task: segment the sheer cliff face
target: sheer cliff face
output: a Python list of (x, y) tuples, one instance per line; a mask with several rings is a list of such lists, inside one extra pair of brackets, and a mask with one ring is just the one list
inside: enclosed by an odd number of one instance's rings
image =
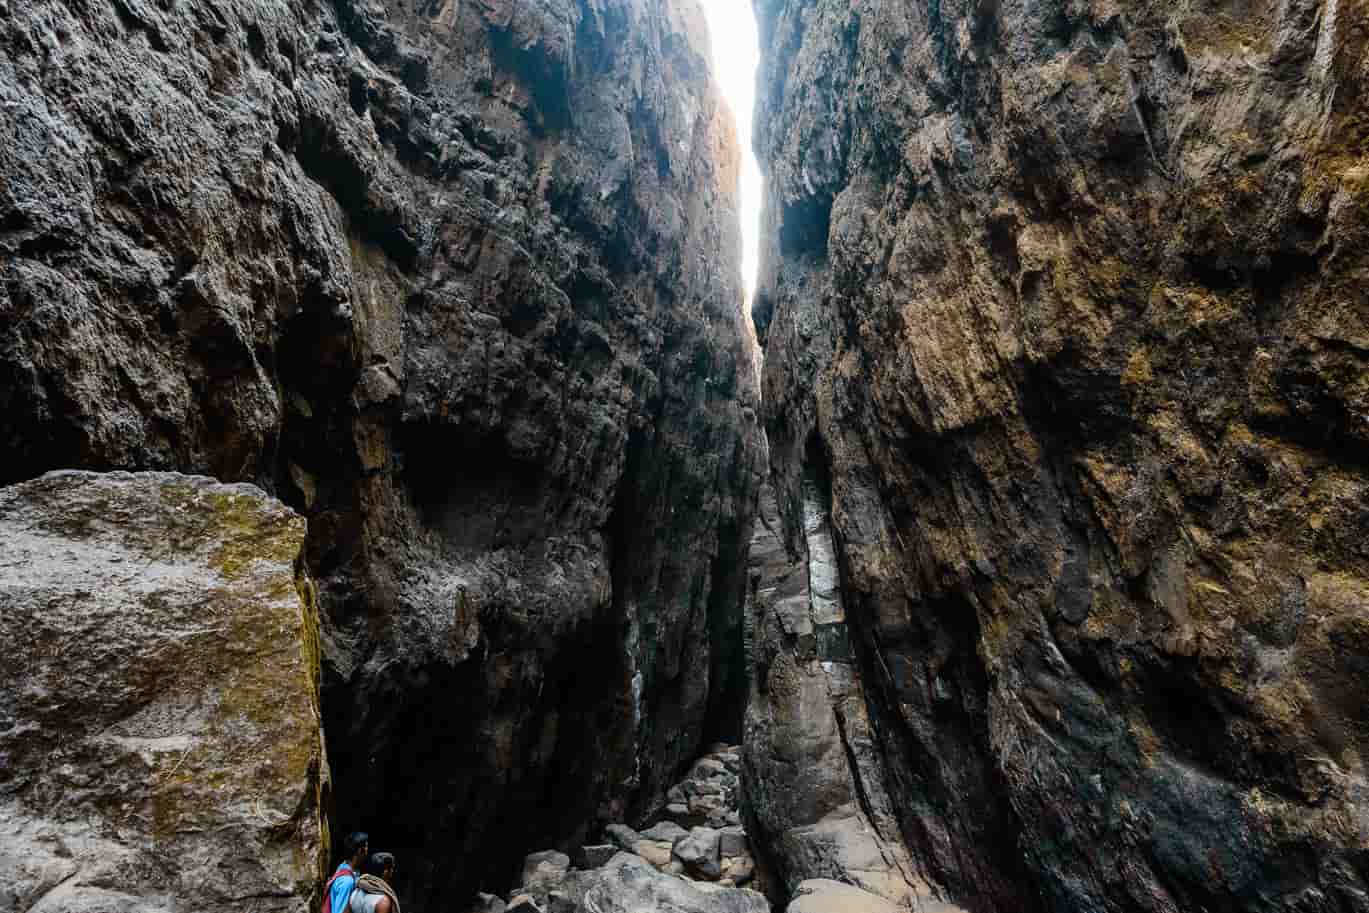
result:
[(713, 725), (725, 729), (725, 682), (736, 677), (737, 605), (754, 483), (756, 386), (743, 345), (732, 126), (710, 83), (703, 19), (691, 0), (416, 1), (200, 0), (0, 1), (0, 482), (58, 467), (172, 468), (261, 483), (308, 516), (306, 556), (324, 611), (324, 707), (338, 828), (367, 827), (375, 845), (401, 853), (406, 906), (422, 908), (435, 890), (506, 884), (523, 852), (569, 838), (600, 811), (622, 817), (651, 806)]
[[(779, 517), (790, 553), (805, 556), (804, 479), (830, 478), (829, 510), (848, 628), (891, 803), (918, 865), (957, 899), (980, 910), (1361, 910), (1369, 904), (1369, 470), (1369, 239), (1368, 14), (1363, 4), (1293, 0), (1240, 3), (756, 0), (763, 56), (757, 148), (770, 179), (765, 267), (754, 313), (766, 345), (763, 391)], [(774, 752), (773, 733), (752, 728), (749, 760)]]

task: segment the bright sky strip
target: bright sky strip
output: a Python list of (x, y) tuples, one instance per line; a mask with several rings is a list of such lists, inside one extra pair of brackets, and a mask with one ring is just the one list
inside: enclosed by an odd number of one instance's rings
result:
[(743, 157), (741, 179), (741, 222), (743, 241), (743, 276), (748, 302), (754, 289), (758, 264), (758, 245), (762, 196), (762, 180), (752, 147), (752, 119), (754, 107), (756, 71), (759, 61), (757, 30), (750, 0), (701, 0), (708, 19), (714, 58), (714, 71), (722, 92), (737, 121), (738, 135)]

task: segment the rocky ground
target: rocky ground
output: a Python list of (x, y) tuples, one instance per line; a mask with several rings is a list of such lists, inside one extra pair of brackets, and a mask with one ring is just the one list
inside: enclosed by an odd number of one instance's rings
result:
[(601, 913), (676, 910), (694, 913), (764, 913), (771, 908), (764, 894), (756, 890), (756, 861), (742, 821), (741, 756), (737, 747), (718, 744), (694, 764), (686, 778), (669, 789), (669, 803), (659, 821), (639, 832), (621, 823), (608, 824), (603, 834), (611, 842), (580, 847), (573, 868), (570, 856), (554, 851), (535, 853), (525, 859), (519, 885), (506, 900), (485, 894), (469, 913), (577, 913), (599, 909)]
[(905, 893), (893, 899), (852, 883), (828, 878), (806, 878), (789, 889), (769, 883), (755, 856), (758, 852), (741, 821), (751, 816), (742, 787), (741, 747), (718, 744), (694, 764), (686, 778), (669, 789), (669, 804), (658, 821), (640, 832), (619, 823), (605, 828), (608, 843), (581, 847), (573, 864), (571, 856), (551, 850), (527, 856), (518, 887), (506, 899), (484, 894), (466, 913), (770, 913), (773, 898), (793, 896), (786, 913), (893, 913), (909, 909), (921, 913), (956, 913), (960, 909), (939, 903), (929, 896)]

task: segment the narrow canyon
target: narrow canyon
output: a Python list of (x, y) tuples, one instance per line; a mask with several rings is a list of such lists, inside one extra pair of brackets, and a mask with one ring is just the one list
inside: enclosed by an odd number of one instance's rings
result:
[(711, 38), (700, 0), (0, 0), (0, 638), (0, 913), (316, 912), (352, 831), (397, 858), (392, 887), (409, 913), (1369, 913), (1369, 101), (1369, 6), (1358, 0), (749, 0), (761, 37), (752, 143), (765, 179), (759, 278), (750, 297), (742, 273), (738, 125), (713, 73)]

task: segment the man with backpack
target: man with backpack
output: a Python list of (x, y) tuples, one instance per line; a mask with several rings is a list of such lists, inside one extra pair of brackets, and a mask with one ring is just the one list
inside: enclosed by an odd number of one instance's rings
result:
[(339, 866), (325, 886), (322, 913), (346, 913), (349, 899), (360, 873), (362, 863), (369, 853), (369, 836), (364, 832), (357, 831), (348, 835), (344, 842), (344, 851), (347, 857)]

